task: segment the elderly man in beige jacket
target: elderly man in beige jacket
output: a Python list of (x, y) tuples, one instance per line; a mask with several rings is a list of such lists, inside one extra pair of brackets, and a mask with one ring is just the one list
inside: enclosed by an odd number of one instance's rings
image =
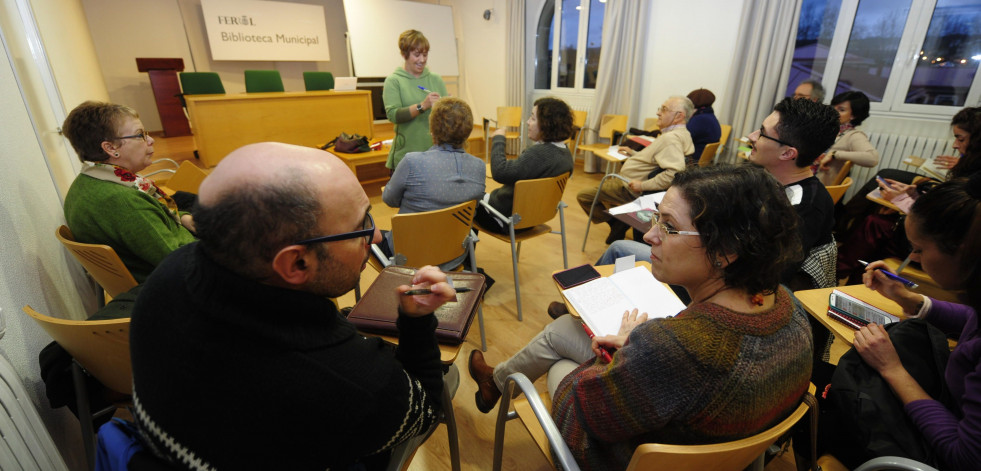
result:
[(585, 212), (589, 212), (598, 191), (598, 202), (604, 206), (593, 211), (592, 222), (608, 222), (611, 226), (611, 232), (607, 240), (607, 244), (623, 238), (628, 228), (626, 224), (616, 220), (600, 209), (613, 207), (630, 202), (643, 193), (666, 190), (671, 184), (676, 173), (684, 170), (686, 166), (685, 156), (694, 153), (694, 145), (686, 124), (695, 109), (692, 102), (684, 96), (672, 96), (665, 101), (657, 112), (660, 134), (652, 143), (642, 150), (637, 152), (625, 147), (620, 147), (618, 151), (631, 155), (624, 162), (619, 175), (630, 181), (629, 183), (617, 178), (606, 179), (601, 188), (586, 189), (577, 194), (577, 199)]

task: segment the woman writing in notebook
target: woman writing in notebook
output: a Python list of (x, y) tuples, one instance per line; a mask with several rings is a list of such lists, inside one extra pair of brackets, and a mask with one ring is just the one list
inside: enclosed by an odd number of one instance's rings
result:
[[(521, 372), (533, 380), (548, 372), (548, 389), (553, 398), (552, 416), (583, 469), (624, 469), (637, 445), (648, 442), (683, 444), (716, 443), (745, 437), (769, 428), (796, 408), (810, 379), (812, 347), (811, 334), (806, 315), (787, 290), (778, 286), (780, 272), (802, 257), (795, 213), (776, 179), (758, 167), (722, 165), (679, 172), (660, 206), (652, 228), (643, 238), (651, 245), (652, 274), (661, 282), (685, 286), (695, 301), (675, 317), (649, 319), (646, 313), (625, 312), (619, 334), (589, 339), (577, 318), (567, 314), (552, 322), (522, 350), (494, 368), (487, 365), (479, 349), (471, 353), (469, 371), (478, 384), (477, 408), (486, 413), (494, 408), (508, 374)], [(614, 352), (609, 363), (601, 358), (600, 348)]]
[(952, 400), (948, 406), (931, 398), (903, 366), (888, 335), (882, 326), (874, 324), (861, 328), (855, 335), (854, 346), (865, 362), (879, 372), (902, 402), (907, 414), (939, 457), (944, 469), (975, 469), (981, 459), (981, 343), (977, 314), (981, 302), (981, 176), (977, 173), (971, 178), (954, 180), (940, 185), (916, 200), (905, 223), (907, 237), (913, 247), (912, 259), (943, 288), (949, 290), (963, 290), (962, 304), (939, 301), (910, 291), (900, 283), (884, 275), (885, 264), (880, 261), (869, 264), (863, 278), (866, 285), (898, 303), (907, 316), (923, 318), (949, 335), (957, 336), (958, 342), (948, 360), (944, 376)]

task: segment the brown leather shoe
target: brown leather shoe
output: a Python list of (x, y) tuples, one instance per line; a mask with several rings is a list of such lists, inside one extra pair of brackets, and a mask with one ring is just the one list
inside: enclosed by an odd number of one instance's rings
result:
[(474, 349), (470, 354), (468, 370), (471, 378), (475, 380), (478, 386), (478, 389), (475, 394), (475, 400), (478, 410), (483, 413), (489, 413), (496, 405), (501, 396), (501, 393), (494, 382), (493, 375), (494, 368), (486, 364), (482, 352), (478, 349)]
[(562, 302), (553, 302), (548, 305), (547, 311), (548, 315), (553, 319), (557, 319), (562, 316), (569, 313), (567, 306)]

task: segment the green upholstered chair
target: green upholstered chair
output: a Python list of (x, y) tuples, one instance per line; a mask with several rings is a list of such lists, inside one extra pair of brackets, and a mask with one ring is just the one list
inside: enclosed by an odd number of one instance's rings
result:
[(305, 88), (307, 91), (326, 90), (332, 90), (334, 87), (334, 75), (330, 72), (309, 71), (303, 73)]
[(226, 93), (220, 78), (218, 74), (213, 72), (180, 72), (180, 79), (182, 90), (184, 95), (210, 94), (222, 94)]
[(244, 70), (246, 93), (269, 92), (284, 92), (284, 87), (279, 71), (275, 70)]

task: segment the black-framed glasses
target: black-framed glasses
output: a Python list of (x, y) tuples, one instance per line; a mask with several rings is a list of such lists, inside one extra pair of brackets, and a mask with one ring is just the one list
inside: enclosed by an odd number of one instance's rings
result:
[(355, 231), (344, 233), (312, 238), (296, 242), (297, 245), (303, 245), (352, 239), (360, 237), (365, 237), (365, 243), (370, 244), (376, 228), (373, 218), (370, 213), (366, 213), (365, 219), (363, 223), (363, 228)]
[(785, 145), (791, 147), (796, 147), (794, 145), (771, 136), (766, 135), (763, 126), (760, 127), (759, 132), (760, 137), (764, 137), (771, 140), (783, 145)]
[(700, 233), (696, 231), (688, 231), (671, 229), (664, 223), (660, 222), (660, 213), (656, 211), (652, 214), (652, 225), (658, 228), (660, 238), (664, 238), (668, 235), (700, 235)]
[(129, 139), (138, 138), (143, 140), (147, 142), (149, 138), (149, 134), (147, 133), (143, 130), (142, 130), (138, 133), (133, 135), (123, 136), (116, 137), (115, 139)]

